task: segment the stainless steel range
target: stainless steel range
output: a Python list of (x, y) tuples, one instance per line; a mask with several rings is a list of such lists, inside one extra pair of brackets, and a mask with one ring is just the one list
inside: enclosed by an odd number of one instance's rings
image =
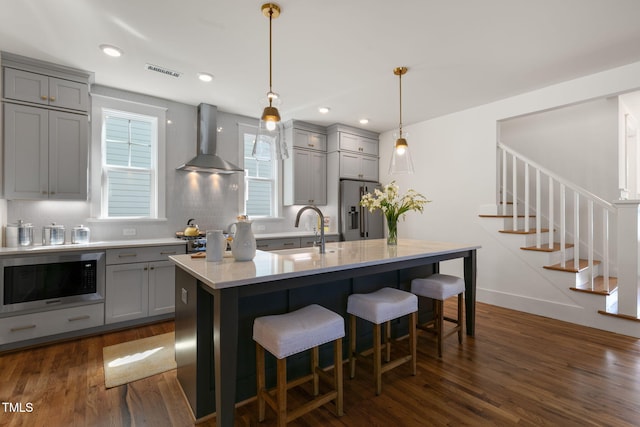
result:
[(187, 253), (191, 253), (206, 252), (206, 236), (201, 233), (196, 236), (184, 236), (183, 233), (176, 233), (176, 237), (187, 242), (187, 245), (186, 249)]

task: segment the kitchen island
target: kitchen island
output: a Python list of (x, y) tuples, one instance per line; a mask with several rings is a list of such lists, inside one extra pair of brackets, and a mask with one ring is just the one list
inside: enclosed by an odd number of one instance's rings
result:
[[(197, 420), (215, 412), (218, 426), (232, 426), (234, 422), (234, 405), (255, 395), (255, 346), (252, 340), (253, 319), (263, 315), (284, 313), (315, 302), (346, 317), (346, 303), (349, 295), (358, 292), (370, 292), (386, 286), (409, 290), (411, 279), (439, 272), (439, 261), (462, 259), (464, 268), (467, 334), (473, 336), (475, 323), (476, 251), (480, 246), (403, 239), (395, 246), (388, 246), (383, 239), (328, 243), (326, 254), (319, 254), (317, 248), (304, 248), (271, 252), (258, 251), (253, 261), (236, 263), (231, 257), (217, 263), (182, 255), (169, 257), (177, 265), (176, 274), (176, 360), (178, 367), (178, 379)], [(294, 375), (308, 369), (307, 354), (292, 359), (290, 372)], [(371, 345), (371, 329), (358, 327), (358, 347)], [(393, 335), (406, 333), (406, 320), (393, 323)], [(429, 304), (420, 308), (421, 321), (432, 315)], [(326, 354), (321, 351), (321, 362), (330, 357), (330, 348)], [(273, 370), (275, 363), (267, 364), (267, 370)]]

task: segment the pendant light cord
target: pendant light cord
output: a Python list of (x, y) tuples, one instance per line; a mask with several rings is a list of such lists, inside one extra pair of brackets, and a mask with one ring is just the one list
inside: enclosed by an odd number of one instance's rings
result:
[(402, 72), (400, 72), (399, 75), (399, 119), (400, 117), (399, 126), (399, 138), (402, 138)]
[(273, 8), (270, 7), (269, 12), (269, 97), (268, 95), (269, 101), (269, 105), (271, 108), (273, 99), (272, 92), (273, 94), (272, 87), (272, 22)]

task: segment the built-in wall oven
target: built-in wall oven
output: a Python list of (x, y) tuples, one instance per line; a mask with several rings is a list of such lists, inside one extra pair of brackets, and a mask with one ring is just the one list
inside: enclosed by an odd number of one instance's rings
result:
[(66, 254), (62, 253), (42, 255), (0, 257), (0, 315), (4, 314), (50, 308), (65, 305), (103, 301), (105, 293), (105, 252), (100, 252)]

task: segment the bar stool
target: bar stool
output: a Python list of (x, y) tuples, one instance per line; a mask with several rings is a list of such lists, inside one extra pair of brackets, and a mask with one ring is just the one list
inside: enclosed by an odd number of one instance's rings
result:
[[(371, 293), (361, 294), (353, 294), (348, 297), (347, 311), (350, 315), (350, 348), (349, 352), (350, 372), (350, 378), (354, 378), (356, 359), (369, 355), (373, 352), (373, 366), (376, 388), (376, 395), (381, 394), (382, 384), (382, 374), (406, 362), (412, 361), (412, 375), (416, 375), (416, 334), (417, 312), (418, 307), (417, 298), (414, 294), (393, 288), (386, 287)], [(409, 328), (409, 340), (410, 354), (390, 362), (390, 321), (406, 315), (410, 315)], [(360, 353), (356, 352), (356, 316), (374, 324), (373, 329), (373, 348)], [(381, 326), (385, 322), (385, 345), (381, 345)], [(383, 346), (386, 350), (385, 365), (382, 365), (381, 353)]]
[[(435, 334), (437, 339), (438, 357), (442, 358), (442, 340), (447, 337), (457, 332), (458, 336), (458, 342), (462, 345), (463, 327), (463, 317), (464, 307), (463, 294), (465, 290), (465, 283), (462, 278), (450, 275), (440, 274), (434, 274), (425, 278), (420, 278), (412, 280), (411, 287), (411, 292), (421, 297), (430, 298), (434, 300), (434, 319), (417, 327)], [(458, 296), (457, 307), (457, 319), (450, 318), (444, 316), (443, 303), (446, 299), (456, 295)], [(445, 320), (455, 324), (456, 326), (443, 334), (443, 325)]]
[[(316, 408), (335, 400), (336, 416), (343, 416), (343, 392), (342, 339), (345, 335), (344, 320), (341, 316), (323, 307), (313, 304), (289, 313), (259, 317), (254, 320), (253, 338), (256, 343), (257, 392), (259, 422), (265, 419), (265, 401), (277, 413), (277, 425), (281, 427)], [(310, 374), (287, 383), (286, 357), (308, 350), (312, 349)], [(287, 411), (287, 390), (312, 380), (315, 398), (293, 411)], [(334, 375), (330, 376), (319, 367), (319, 345), (334, 341)], [(277, 358), (277, 376), (275, 389), (267, 390), (265, 375), (265, 349)], [(333, 384), (333, 390), (319, 396), (319, 381), (320, 377)]]

